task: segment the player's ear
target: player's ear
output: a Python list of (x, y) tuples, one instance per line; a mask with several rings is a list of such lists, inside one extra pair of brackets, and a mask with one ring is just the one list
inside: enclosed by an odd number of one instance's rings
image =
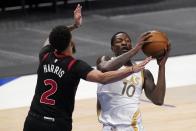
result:
[(112, 46), (111, 47), (112, 52), (115, 52), (115, 48), (116, 47)]

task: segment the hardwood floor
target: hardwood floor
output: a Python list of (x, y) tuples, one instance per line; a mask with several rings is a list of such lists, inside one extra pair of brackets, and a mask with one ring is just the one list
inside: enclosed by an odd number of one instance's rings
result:
[[(171, 88), (167, 89), (166, 97), (165, 100), (165, 104), (162, 106), (156, 106), (150, 103), (143, 95), (140, 107), (142, 113), (144, 128), (145, 126), (146, 131), (183, 131), (187, 130), (192, 131), (196, 131), (196, 85), (191, 86), (176, 88)], [(75, 110), (73, 116), (74, 117), (73, 122), (73, 131), (100, 131), (102, 127), (97, 121), (96, 112), (96, 98), (91, 99), (81, 100), (76, 101)], [(10, 109), (4, 110), (0, 110), (0, 131), (22, 131), (24, 120), (26, 116), (27, 112), (29, 108), (27, 106), (22, 108)]]

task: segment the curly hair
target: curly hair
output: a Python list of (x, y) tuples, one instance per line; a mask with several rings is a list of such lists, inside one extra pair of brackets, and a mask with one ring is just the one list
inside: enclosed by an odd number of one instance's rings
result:
[(54, 27), (50, 33), (49, 38), (49, 42), (53, 48), (59, 51), (63, 51), (68, 47), (72, 37), (71, 33), (68, 27), (63, 25), (59, 25), (59, 26)]

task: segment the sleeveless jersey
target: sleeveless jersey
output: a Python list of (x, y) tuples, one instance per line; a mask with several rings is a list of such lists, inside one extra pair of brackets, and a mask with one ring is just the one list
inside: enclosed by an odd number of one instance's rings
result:
[(82, 60), (77, 60), (70, 56), (57, 55), (56, 52), (49, 52), (44, 55), (42, 60), (40, 63), (37, 73), (38, 74), (37, 83), (34, 96), (31, 104), (30, 111), (35, 113), (41, 116), (45, 116), (57, 118), (58, 117), (62, 117), (66, 119), (71, 120), (72, 118), (72, 114), (74, 107), (76, 90), (80, 80), (80, 78), (86, 79), (87, 74), (92, 70), (94, 69)]
[[(141, 122), (141, 116), (138, 108), (140, 103), (139, 100), (142, 93), (143, 79), (143, 71), (136, 73), (130, 75), (124, 79), (113, 83), (102, 85), (103, 84), (98, 84), (97, 95), (99, 101), (101, 105), (101, 111), (99, 115), (99, 121), (105, 125), (135, 125)], [(126, 68), (124, 66), (120, 68)]]

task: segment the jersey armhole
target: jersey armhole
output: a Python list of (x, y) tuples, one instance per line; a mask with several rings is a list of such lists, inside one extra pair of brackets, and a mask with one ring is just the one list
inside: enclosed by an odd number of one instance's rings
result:
[(47, 57), (48, 57), (49, 53), (48, 53), (44, 54), (44, 55), (41, 60), (42, 63)]
[(70, 71), (73, 66), (76, 62), (76, 59), (72, 59), (68, 65), (67, 71)]
[(141, 72), (142, 82), (142, 87), (144, 90), (144, 78), (145, 80), (144, 71), (146, 70), (142, 70)]

